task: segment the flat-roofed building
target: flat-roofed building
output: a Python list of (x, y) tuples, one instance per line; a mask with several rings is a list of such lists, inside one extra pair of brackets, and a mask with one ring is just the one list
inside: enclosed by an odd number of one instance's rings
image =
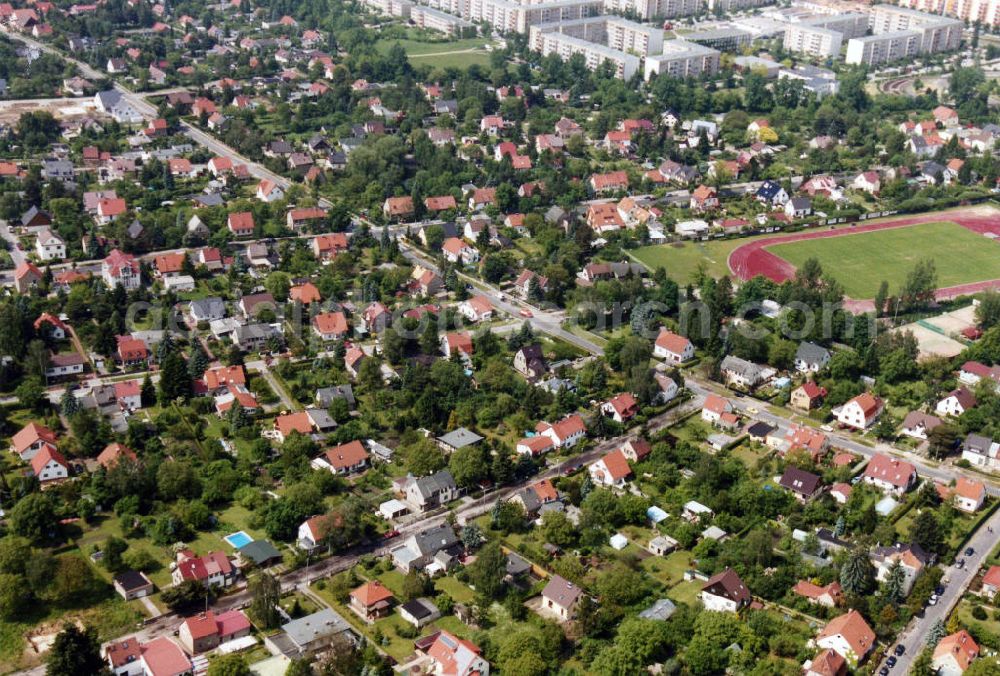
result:
[(713, 75), (718, 73), (721, 54), (718, 50), (696, 43), (685, 40), (671, 40), (663, 42), (663, 53), (659, 55), (649, 56), (645, 59), (644, 75), (647, 80), (653, 77), (665, 73), (676, 78), (698, 77), (703, 74)]

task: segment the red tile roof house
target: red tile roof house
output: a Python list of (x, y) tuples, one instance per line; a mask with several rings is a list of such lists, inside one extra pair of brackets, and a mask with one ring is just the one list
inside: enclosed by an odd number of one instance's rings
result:
[(365, 583), (350, 593), (349, 608), (365, 621), (370, 624), (381, 618), (389, 615), (395, 600), (393, 594), (380, 582), (376, 580)]
[(595, 485), (620, 490), (625, 488), (628, 478), (632, 475), (632, 471), (624, 454), (620, 448), (609, 453), (589, 466), (588, 471), (592, 481)]
[(251, 633), (252, 626), (249, 620), (241, 610), (235, 609), (216, 614), (210, 610), (193, 617), (187, 618), (181, 625), (178, 632), (178, 639), (188, 653), (194, 655), (211, 650), (229, 641), (247, 636)]
[(527, 437), (518, 441), (515, 449), (518, 454), (535, 456), (539, 456), (555, 448), (554, 442), (550, 437), (540, 434), (531, 437)]
[(1000, 590), (1000, 565), (993, 565), (987, 570), (982, 579), (981, 595), (990, 599), (994, 598)]
[(831, 608), (836, 607), (842, 601), (843, 595), (840, 583), (835, 581), (825, 586), (819, 586), (806, 580), (801, 580), (793, 587), (792, 592), (797, 595), (805, 598), (811, 603), (820, 605)]
[(289, 210), (286, 216), (286, 225), (291, 229), (300, 229), (313, 222), (321, 222), (327, 217), (327, 213), (324, 209), (315, 207), (309, 208), (297, 208)]
[(972, 480), (962, 476), (957, 478), (952, 497), (955, 508), (966, 513), (974, 513), (981, 509), (986, 499), (986, 488), (983, 482)]
[(670, 363), (679, 364), (688, 361), (694, 357), (695, 352), (694, 347), (690, 340), (684, 337), (662, 328), (655, 341), (653, 353), (655, 357), (666, 360)]
[(458, 312), (467, 319), (472, 322), (486, 321), (492, 318), (494, 309), (492, 303), (487, 296), (475, 296), (459, 304), (457, 308)]
[(33, 474), (43, 486), (49, 482), (65, 479), (69, 476), (69, 466), (64, 456), (54, 447), (44, 446), (30, 460)]
[(476, 188), (468, 200), (468, 208), (471, 210), (479, 210), (491, 205), (496, 205), (496, 188)]
[(713, 424), (718, 422), (724, 414), (733, 412), (732, 404), (726, 399), (714, 394), (709, 394), (706, 398), (702, 409), (701, 416), (702, 420)]
[(289, 291), (289, 300), (292, 302), (299, 302), (305, 305), (309, 305), (313, 303), (320, 302), (322, 299), (318, 288), (310, 282), (306, 282), (305, 284), (292, 286)]
[(134, 637), (128, 637), (122, 640), (115, 641), (104, 647), (103, 654), (107, 665), (116, 676), (143, 676), (143, 669), (140, 660), (141, 655), (139, 640)]
[(467, 640), (461, 639), (446, 631), (441, 630), (425, 653), (432, 663), (432, 673), (444, 676), (483, 676), (489, 673), (489, 662), (481, 656), (482, 651), (478, 646)]
[(159, 277), (164, 278), (174, 277), (182, 274), (183, 265), (187, 255), (183, 253), (168, 253), (154, 257), (154, 266)]
[(474, 348), (470, 333), (450, 332), (441, 336), (441, 349), (445, 356), (449, 358), (455, 353), (459, 354), (463, 359), (471, 358)]
[(604, 415), (609, 416), (618, 423), (624, 423), (632, 419), (638, 413), (639, 407), (638, 403), (631, 393), (626, 392), (618, 395), (601, 404), (601, 411)]
[(57, 438), (54, 432), (43, 425), (34, 422), (30, 422), (11, 438), (11, 450), (19, 455), (21, 461), (30, 462), (43, 447), (57, 448)]
[(98, 456), (96, 460), (99, 465), (105, 469), (109, 469), (116, 465), (123, 457), (127, 458), (133, 461), (138, 460), (135, 452), (120, 443), (109, 443)]
[(141, 645), (140, 651), (143, 676), (184, 676), (193, 673), (193, 668), (190, 660), (180, 647), (170, 638), (166, 636), (162, 636), (147, 643)]
[(149, 351), (143, 340), (124, 335), (117, 337), (116, 359), (123, 366), (147, 366), (149, 358)]
[(310, 435), (313, 430), (313, 425), (311, 420), (305, 411), (279, 415), (274, 421), (274, 434), (276, 439), (279, 443), (283, 443), (291, 433), (296, 432), (303, 435)]
[(115, 400), (122, 410), (134, 411), (142, 408), (141, 393), (141, 382), (138, 380), (130, 380), (126, 381), (118, 381), (114, 383)]
[(347, 475), (362, 471), (369, 464), (369, 454), (360, 440), (354, 441), (328, 449), (311, 463), (315, 469), (325, 469), (336, 475)]
[(884, 492), (889, 492), (899, 495), (904, 494), (916, 484), (918, 478), (915, 466), (910, 463), (876, 453), (870, 460), (863, 475), (863, 481), (878, 488)]
[(729, 567), (713, 576), (703, 585), (700, 595), (703, 604), (706, 610), (721, 612), (737, 612), (751, 603), (752, 597), (749, 591), (737, 573)]
[(177, 553), (177, 564), (172, 573), (172, 582), (176, 585), (189, 580), (196, 581), (207, 587), (215, 586), (228, 587), (236, 581), (237, 571), (228, 558), (222, 551), (216, 551), (200, 557), (195, 555), (192, 551), (185, 549)]
[(807, 411), (818, 406), (827, 393), (825, 389), (812, 381), (807, 381), (793, 391), (790, 397), (790, 406), (799, 410)]
[(122, 252), (115, 248), (102, 262), (101, 274), (104, 281), (109, 288), (121, 286), (128, 290), (138, 289), (141, 282), (141, 270), (139, 262), (131, 255)]
[(383, 205), (383, 213), (386, 218), (391, 219), (400, 219), (411, 216), (415, 213), (414, 205), (412, 197), (408, 196), (392, 197), (386, 199)]
[(971, 635), (964, 629), (941, 639), (935, 648), (932, 657), (932, 669), (940, 676), (961, 676), (978, 657), (981, 649)]
[(446, 210), (453, 210), (457, 209), (457, 203), (453, 195), (445, 195), (443, 196), (437, 196), (429, 197), (424, 200), (425, 209), (429, 212), (435, 213)]
[(603, 174), (596, 174), (592, 175), (589, 181), (590, 187), (593, 192), (598, 193), (612, 191), (627, 190), (629, 182), (627, 173), (622, 170)]
[(514, 288), (523, 299), (528, 299), (531, 288), (531, 281), (533, 278), (540, 292), (546, 293), (549, 281), (547, 277), (541, 276), (530, 270), (525, 269), (519, 275), (514, 283)]
[(314, 316), (311, 322), (313, 331), (322, 341), (332, 341), (344, 339), (348, 334), (349, 329), (347, 320), (343, 312), (325, 312)]
[(846, 660), (836, 652), (828, 649), (824, 649), (813, 658), (803, 665), (803, 676), (847, 676), (847, 665)]
[(348, 249), (348, 238), (346, 233), (334, 233), (316, 236), (312, 241), (312, 246), (313, 252), (316, 258), (322, 261), (329, 261), (336, 255), (345, 251)]
[(586, 426), (580, 414), (571, 414), (556, 423), (551, 425), (545, 422), (541, 422), (536, 425), (536, 432), (552, 439), (557, 448), (570, 448), (586, 436)]
[(469, 265), (478, 262), (480, 254), (479, 250), (456, 237), (451, 237), (446, 239), (442, 245), (442, 252), (445, 259), (454, 263), (460, 262), (465, 265)]
[(235, 365), (233, 366), (222, 366), (211, 368), (205, 371), (202, 378), (207, 392), (212, 393), (225, 390), (230, 385), (246, 385), (246, 374), (242, 365)]
[(253, 415), (257, 413), (260, 407), (254, 395), (244, 385), (238, 384), (230, 384), (224, 390), (218, 391), (215, 397), (214, 403), (216, 411), (219, 416), (225, 416), (229, 412), (233, 405), (240, 405), (248, 415)]
[(831, 620), (819, 634), (816, 640), (817, 646), (832, 650), (845, 659), (852, 668), (863, 662), (875, 644), (875, 634), (858, 611), (852, 610), (847, 613)]
[(122, 198), (114, 198), (112, 199), (103, 199), (98, 203), (97, 216), (98, 223), (103, 224), (109, 224), (126, 213), (127, 209), (126, 201)]
[(39, 268), (31, 262), (26, 261), (20, 264), (15, 272), (15, 288), (20, 293), (25, 293), (39, 284), (43, 278), (43, 274)]
[(253, 214), (249, 212), (238, 212), (229, 214), (227, 221), (227, 227), (232, 234), (237, 237), (249, 237), (253, 235), (255, 226), (254, 221)]
[(864, 430), (871, 426), (878, 418), (884, 407), (884, 403), (877, 397), (867, 392), (855, 397), (846, 403), (835, 414), (840, 424), (860, 430)]

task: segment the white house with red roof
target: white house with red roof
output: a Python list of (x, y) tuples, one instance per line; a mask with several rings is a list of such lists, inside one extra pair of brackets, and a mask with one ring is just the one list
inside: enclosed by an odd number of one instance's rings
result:
[(141, 660), (141, 651), (140, 644), (137, 638), (133, 636), (110, 643), (103, 648), (103, 655), (108, 667), (115, 676), (143, 676), (143, 668)]
[(140, 646), (140, 660), (143, 676), (183, 676), (193, 673), (193, 668), (190, 660), (178, 644), (167, 636), (162, 636)]
[(64, 456), (55, 447), (45, 445), (37, 452), (31, 460), (31, 466), (34, 475), (42, 485), (52, 481), (66, 479), (69, 475), (69, 466)]
[(550, 437), (557, 448), (570, 448), (586, 436), (586, 426), (581, 416), (574, 413), (551, 425), (545, 422), (540, 422), (536, 427), (536, 433)]
[(481, 649), (472, 642), (459, 638), (447, 631), (441, 630), (434, 641), (427, 650), (427, 655), (432, 663), (432, 673), (438, 676), (489, 676), (490, 664), (482, 655)]
[(343, 340), (348, 334), (349, 329), (347, 319), (343, 312), (325, 312), (314, 316), (311, 322), (314, 333), (321, 339), (325, 341)]
[(624, 423), (635, 417), (639, 410), (639, 406), (634, 396), (628, 392), (620, 394), (601, 404), (601, 412), (605, 415), (610, 417), (618, 423)]
[(312, 461), (311, 466), (316, 469), (325, 469), (336, 475), (346, 475), (359, 472), (369, 464), (369, 455), (361, 441), (355, 440), (326, 450), (317, 458)]
[(450, 358), (452, 354), (457, 353), (464, 359), (470, 359), (474, 350), (472, 338), (469, 333), (455, 332), (448, 332), (441, 337), (441, 348), (443, 353), (446, 357)]
[(877, 453), (870, 460), (863, 475), (863, 481), (878, 488), (884, 492), (890, 492), (896, 494), (903, 494), (912, 488), (917, 482), (917, 472), (915, 466), (908, 462)]
[(188, 653), (194, 655), (212, 650), (225, 643), (249, 635), (252, 629), (252, 625), (241, 609), (234, 609), (218, 613), (208, 610), (198, 615), (186, 618), (177, 632), (178, 639)]
[(628, 479), (632, 474), (628, 461), (621, 449), (616, 449), (589, 465), (588, 472), (593, 483), (598, 486), (615, 489), (624, 489)]
[(957, 417), (976, 406), (977, 401), (975, 395), (963, 385), (950, 392), (937, 403), (936, 408), (936, 412), (940, 415), (952, 416)]
[(940, 676), (961, 676), (979, 656), (980, 649), (974, 638), (965, 630), (963, 629), (955, 633), (942, 638), (935, 647), (932, 657), (932, 669)]
[(106, 285), (111, 288), (121, 286), (127, 290), (131, 290), (139, 288), (141, 281), (140, 266), (138, 262), (132, 255), (124, 253), (115, 248), (102, 262), (101, 275)]
[(255, 195), (257, 199), (266, 203), (274, 202), (284, 198), (284, 192), (281, 187), (271, 180), (265, 178), (260, 181), (257, 186)]
[(50, 337), (59, 340), (65, 339), (69, 332), (67, 325), (60, 319), (48, 313), (43, 312), (33, 323), (33, 327), (37, 333), (45, 326), (49, 326)]
[(331, 233), (329, 234), (319, 235), (312, 240), (312, 246), (313, 252), (317, 259), (324, 261), (328, 261), (338, 254), (348, 249), (348, 238), (346, 233)]
[(492, 303), (488, 297), (483, 295), (477, 295), (464, 301), (458, 305), (457, 312), (472, 322), (486, 321), (492, 319), (494, 310)]
[(27, 462), (31, 461), (42, 448), (49, 447), (53, 449), (57, 448), (57, 438), (54, 432), (45, 426), (35, 422), (31, 422), (26, 425), (11, 438), (11, 450), (19, 455), (20, 459)]
[(196, 581), (207, 587), (215, 586), (228, 587), (236, 581), (237, 571), (227, 556), (221, 551), (211, 552), (203, 556), (197, 556), (190, 549), (178, 551), (176, 565), (171, 575), (173, 584), (177, 585), (190, 580)]
[(233, 406), (237, 405), (241, 406), (244, 412), (249, 415), (254, 415), (261, 409), (255, 396), (245, 385), (233, 383), (226, 386), (221, 390), (218, 390), (214, 400), (214, 404), (217, 414), (221, 416), (227, 415)]
[(232, 234), (237, 237), (249, 237), (253, 235), (255, 225), (254, 224), (253, 214), (250, 212), (236, 212), (228, 215), (227, 222), (227, 227)]
[(874, 647), (876, 636), (861, 614), (857, 610), (852, 610), (831, 620), (818, 635), (816, 641), (817, 646), (832, 650), (845, 659), (854, 668), (867, 657)]
[(987, 570), (982, 579), (982, 586), (980, 592), (981, 595), (991, 599), (997, 595), (1000, 590), (1000, 565), (993, 565)]
[(479, 251), (475, 247), (456, 237), (450, 237), (445, 240), (442, 245), (442, 251), (444, 258), (450, 262), (455, 263), (460, 262), (465, 265), (469, 265), (478, 262), (480, 255)]
[(713, 394), (708, 394), (705, 399), (701, 413), (701, 419), (707, 422), (714, 424), (718, 423), (724, 414), (728, 414), (733, 412), (732, 404), (726, 399), (720, 396)]
[(963, 476), (959, 476), (953, 489), (952, 494), (952, 500), (956, 509), (968, 513), (974, 513), (981, 509), (986, 499), (986, 488), (983, 482), (967, 478)]
[(655, 341), (653, 353), (655, 357), (666, 360), (671, 363), (678, 364), (683, 363), (693, 358), (695, 354), (694, 347), (690, 340), (666, 329), (661, 330)]
[(884, 407), (882, 400), (871, 393), (865, 392), (851, 399), (835, 412), (838, 422), (842, 425), (859, 430), (864, 430), (871, 426), (878, 418)]
[(127, 206), (126, 201), (122, 198), (113, 198), (109, 199), (103, 199), (98, 203), (97, 214), (97, 221), (101, 224), (108, 224), (116, 220), (127, 212)]
[(128, 380), (114, 382), (114, 387), (115, 399), (121, 409), (124, 410), (134, 411), (142, 408), (141, 393), (141, 382), (138, 380)]
[(536, 434), (535, 436), (523, 438), (517, 442), (515, 449), (518, 454), (534, 456), (538, 456), (555, 449), (555, 443), (551, 437), (541, 434)]

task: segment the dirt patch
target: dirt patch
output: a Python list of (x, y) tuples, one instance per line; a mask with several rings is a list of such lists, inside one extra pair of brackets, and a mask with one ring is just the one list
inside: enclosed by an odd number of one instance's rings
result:
[[(63, 620), (56, 624), (51, 623), (40, 625), (27, 634), (26, 638), (28, 645), (25, 650), (26, 658), (32, 659), (45, 654), (52, 646), (56, 637), (67, 620)], [(71, 620), (80, 630), (85, 629), (79, 620)]]
[(7, 101), (0, 102), (0, 123), (11, 125), (15, 124), (23, 113), (38, 111), (45, 111), (50, 113), (57, 119), (64, 120), (99, 115), (91, 98), (79, 98), (75, 99), (65, 98), (63, 99), (50, 99)]

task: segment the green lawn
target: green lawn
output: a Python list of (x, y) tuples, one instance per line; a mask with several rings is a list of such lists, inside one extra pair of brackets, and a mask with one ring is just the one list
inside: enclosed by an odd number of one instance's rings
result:
[(413, 65), (428, 65), (439, 68), (467, 68), (474, 64), (485, 67), (489, 65), (489, 53), (483, 48), (491, 41), (485, 38), (472, 38), (430, 42), (410, 39), (400, 40), (393, 39), (380, 41), (376, 46), (380, 51), (387, 52), (394, 44), (399, 43), (404, 49)]
[(787, 243), (767, 247), (770, 252), (797, 266), (810, 258), (816, 258), (843, 285), (848, 296), (861, 299), (874, 297), (882, 280), (888, 281), (891, 289), (898, 289), (918, 260), (929, 257), (935, 260), (939, 286), (945, 287), (1000, 278), (1000, 246), (973, 232), (951, 222), (935, 222), (879, 231)]
[(640, 247), (630, 252), (635, 259), (651, 270), (661, 267), (665, 268), (670, 278), (683, 285), (693, 281), (700, 266), (709, 276), (718, 278), (729, 274), (728, 258), (733, 249), (757, 238), (741, 238), (703, 242), (686, 241), (673, 244), (665, 244)]

